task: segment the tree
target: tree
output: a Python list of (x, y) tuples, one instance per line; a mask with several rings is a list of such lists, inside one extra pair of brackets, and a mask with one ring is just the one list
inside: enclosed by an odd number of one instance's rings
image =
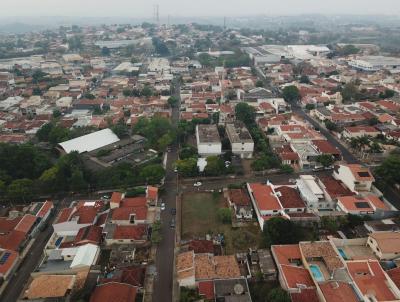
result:
[(380, 93), (379, 96), (380, 98), (385, 99), (394, 97), (395, 93), (396, 92), (390, 89), (386, 89), (384, 93)]
[(299, 89), (295, 86), (291, 85), (293, 86), (287, 86), (283, 89), (282, 94), (283, 98), (288, 102), (295, 102), (299, 100), (301, 96), (300, 95)]
[(34, 87), (32, 91), (32, 94), (36, 96), (41, 96), (42, 94), (42, 90), (38, 87)]
[(330, 131), (337, 131), (337, 125), (331, 121), (327, 119), (324, 122), (326, 128)]
[(161, 39), (157, 37), (153, 37), (152, 40), (153, 45), (155, 52), (161, 56), (167, 56), (171, 53), (170, 52), (165, 42), (161, 40)]
[(304, 107), (308, 110), (312, 110), (315, 109), (315, 104), (308, 104)]
[(359, 53), (360, 49), (359, 49), (353, 45), (349, 44), (347, 45), (346, 45), (340, 49), (339, 48), (338, 54), (342, 56), (346, 56)]
[[(7, 188), (5, 181), (1, 180), (0, 181), (0, 196), (4, 196), (5, 196)], [(0, 198), (1, 200), (1, 197)]]
[(96, 98), (96, 96), (91, 93), (87, 92), (88, 93), (85, 93), (83, 97), (86, 99), (88, 99), (92, 100)]
[(145, 97), (148, 98), (152, 96), (153, 95), (153, 91), (151, 87), (149, 85), (145, 85), (143, 89), (142, 89), (140, 94)]
[(281, 217), (274, 217), (267, 221), (266, 220), (263, 230), (263, 234), (265, 242), (268, 246), (279, 244), (290, 244), (297, 243), (299, 238), (298, 237), (298, 231), (295, 225), (289, 220), (285, 219)]
[(195, 158), (186, 158), (188, 159), (183, 159), (176, 161), (175, 165), (179, 173), (180, 174), (185, 177), (193, 177), (197, 176), (199, 172), (198, 170), (197, 163), (197, 159)]
[(292, 174), (294, 171), (293, 167), (289, 165), (285, 164), (284, 164), (282, 165), (281, 166), (281, 171), (286, 174)]
[(359, 99), (360, 93), (358, 87), (355, 82), (349, 82), (351, 83), (347, 83), (343, 88), (341, 92), (343, 99), (344, 102), (349, 102), (349, 103)]
[(321, 164), (324, 168), (332, 166), (334, 162), (334, 159), (332, 155), (330, 154), (321, 154), (317, 156), (316, 161), (317, 162)]
[(197, 149), (194, 147), (189, 145), (182, 148), (179, 154), (179, 158), (181, 159), (185, 159), (192, 158), (197, 156)]
[(211, 157), (207, 157), (207, 166), (206, 166), (204, 171), (206, 175), (211, 176), (216, 176), (224, 174), (225, 170), (225, 165), (222, 159), (221, 159), (217, 156), (209, 156)]
[(129, 131), (128, 127), (122, 119), (121, 121), (111, 127), (111, 129), (118, 137), (119, 139), (124, 138), (129, 136)]
[(7, 191), (7, 195), (10, 200), (17, 201), (26, 201), (30, 200), (33, 196), (33, 181), (29, 179), (23, 178), (25, 179), (18, 179), (13, 181), (8, 187)]
[(240, 103), (236, 105), (235, 110), (236, 118), (241, 121), (247, 126), (252, 125), (255, 123), (255, 109), (246, 103)]
[(110, 49), (106, 47), (103, 47), (101, 50), (101, 55), (104, 56), (110, 56)]
[(370, 118), (368, 121), (368, 124), (371, 126), (377, 125), (379, 123), (379, 119), (376, 117), (372, 117), (374, 118)]
[(369, 152), (372, 153), (382, 153), (382, 149), (381, 145), (377, 142), (374, 141), (369, 147)]
[(56, 109), (54, 110), (53, 111), (53, 118), (58, 118), (62, 115), (60, 111), (61, 110)]
[(163, 151), (165, 151), (166, 148), (173, 143), (174, 139), (171, 132), (165, 134), (157, 141), (158, 143), (158, 150)]
[(81, 171), (77, 168), (75, 168), (72, 173), (70, 180), (70, 189), (74, 191), (80, 191), (86, 188), (88, 185), (85, 180), (84, 177), (83, 172)]
[(224, 224), (231, 224), (232, 220), (232, 213), (230, 208), (219, 208), (217, 212), (217, 216), (219, 221)]
[(307, 84), (311, 83), (310, 82), (310, 80), (308, 76), (306, 75), (302, 75), (300, 78), (300, 83)]
[(265, 301), (272, 302), (290, 302), (291, 300), (291, 299), (288, 293), (281, 288), (274, 288), (268, 293), (267, 300)]
[(380, 166), (376, 168), (376, 174), (386, 182), (386, 183), (391, 185), (396, 184), (400, 184), (400, 155), (398, 154), (393, 154), (388, 157), (388, 158), (384, 160)]
[(255, 85), (257, 87), (264, 87), (264, 84), (262, 80), (257, 80), (257, 81)]
[(131, 96), (131, 92), (132, 94), (131, 90), (130, 90), (126, 88), (126, 89), (123, 90), (123, 94), (126, 98), (127, 97)]
[(173, 96), (172, 95), (169, 99), (168, 97), (168, 103), (170, 106), (171, 107), (176, 107), (178, 103), (178, 98), (177, 98)]
[(164, 169), (161, 165), (157, 164), (153, 164), (145, 167), (140, 171), (140, 177), (144, 180), (149, 184), (155, 184), (160, 182), (161, 180), (165, 175), (165, 171)]

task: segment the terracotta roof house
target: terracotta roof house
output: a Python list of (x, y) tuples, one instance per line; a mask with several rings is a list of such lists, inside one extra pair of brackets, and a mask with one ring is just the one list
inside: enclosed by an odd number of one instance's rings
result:
[(234, 209), (236, 216), (237, 219), (252, 219), (253, 217), (253, 209), (251, 204), (251, 200), (248, 194), (245, 189), (228, 189), (227, 196), (227, 198), (229, 203)]
[(399, 291), (393, 283), (389, 282), (390, 278), (388, 276), (383, 270), (378, 261), (374, 260), (367, 261), (347, 261), (347, 267), (351, 277), (363, 295), (370, 298), (370, 300), (377, 301), (398, 301), (400, 298)]
[(136, 297), (137, 293), (137, 287), (128, 284), (113, 282), (109, 283), (103, 284), (97, 286), (91, 296), (90, 302), (108, 302), (112, 301), (125, 302), (135, 302)]

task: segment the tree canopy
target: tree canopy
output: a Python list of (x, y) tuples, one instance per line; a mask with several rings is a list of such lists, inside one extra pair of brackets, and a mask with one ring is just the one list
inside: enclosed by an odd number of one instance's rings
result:
[(299, 89), (295, 86), (291, 85), (293, 86), (287, 86), (283, 89), (282, 94), (283, 98), (288, 102), (295, 102), (299, 100), (300, 98), (300, 93)]

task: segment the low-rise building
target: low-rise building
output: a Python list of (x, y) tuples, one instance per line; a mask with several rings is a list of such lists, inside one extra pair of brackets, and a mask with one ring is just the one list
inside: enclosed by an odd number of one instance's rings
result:
[(254, 150), (254, 142), (247, 128), (243, 124), (239, 123), (233, 124), (226, 124), (226, 132), (230, 142), (231, 143), (232, 153), (241, 157), (242, 158), (252, 158)]
[(216, 125), (205, 125), (201, 124), (196, 126), (196, 137), (198, 153), (200, 156), (204, 157), (220, 155), (222, 152), (222, 146), (218, 130)]

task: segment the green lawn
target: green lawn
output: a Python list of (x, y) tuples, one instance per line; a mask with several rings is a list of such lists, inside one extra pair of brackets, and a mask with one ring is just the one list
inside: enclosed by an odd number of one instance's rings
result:
[(214, 234), (223, 233), (225, 237), (226, 243), (225, 250), (226, 254), (232, 254), (236, 252), (244, 251), (250, 247), (255, 247), (259, 246), (261, 239), (261, 232), (257, 224), (247, 227), (237, 228), (233, 229), (231, 225), (222, 224), (218, 219), (217, 214), (218, 209), (227, 206), (223, 197), (222, 194), (210, 193), (191, 193), (183, 195), (182, 204), (182, 240), (188, 240), (198, 238), (205, 238), (206, 234)]

